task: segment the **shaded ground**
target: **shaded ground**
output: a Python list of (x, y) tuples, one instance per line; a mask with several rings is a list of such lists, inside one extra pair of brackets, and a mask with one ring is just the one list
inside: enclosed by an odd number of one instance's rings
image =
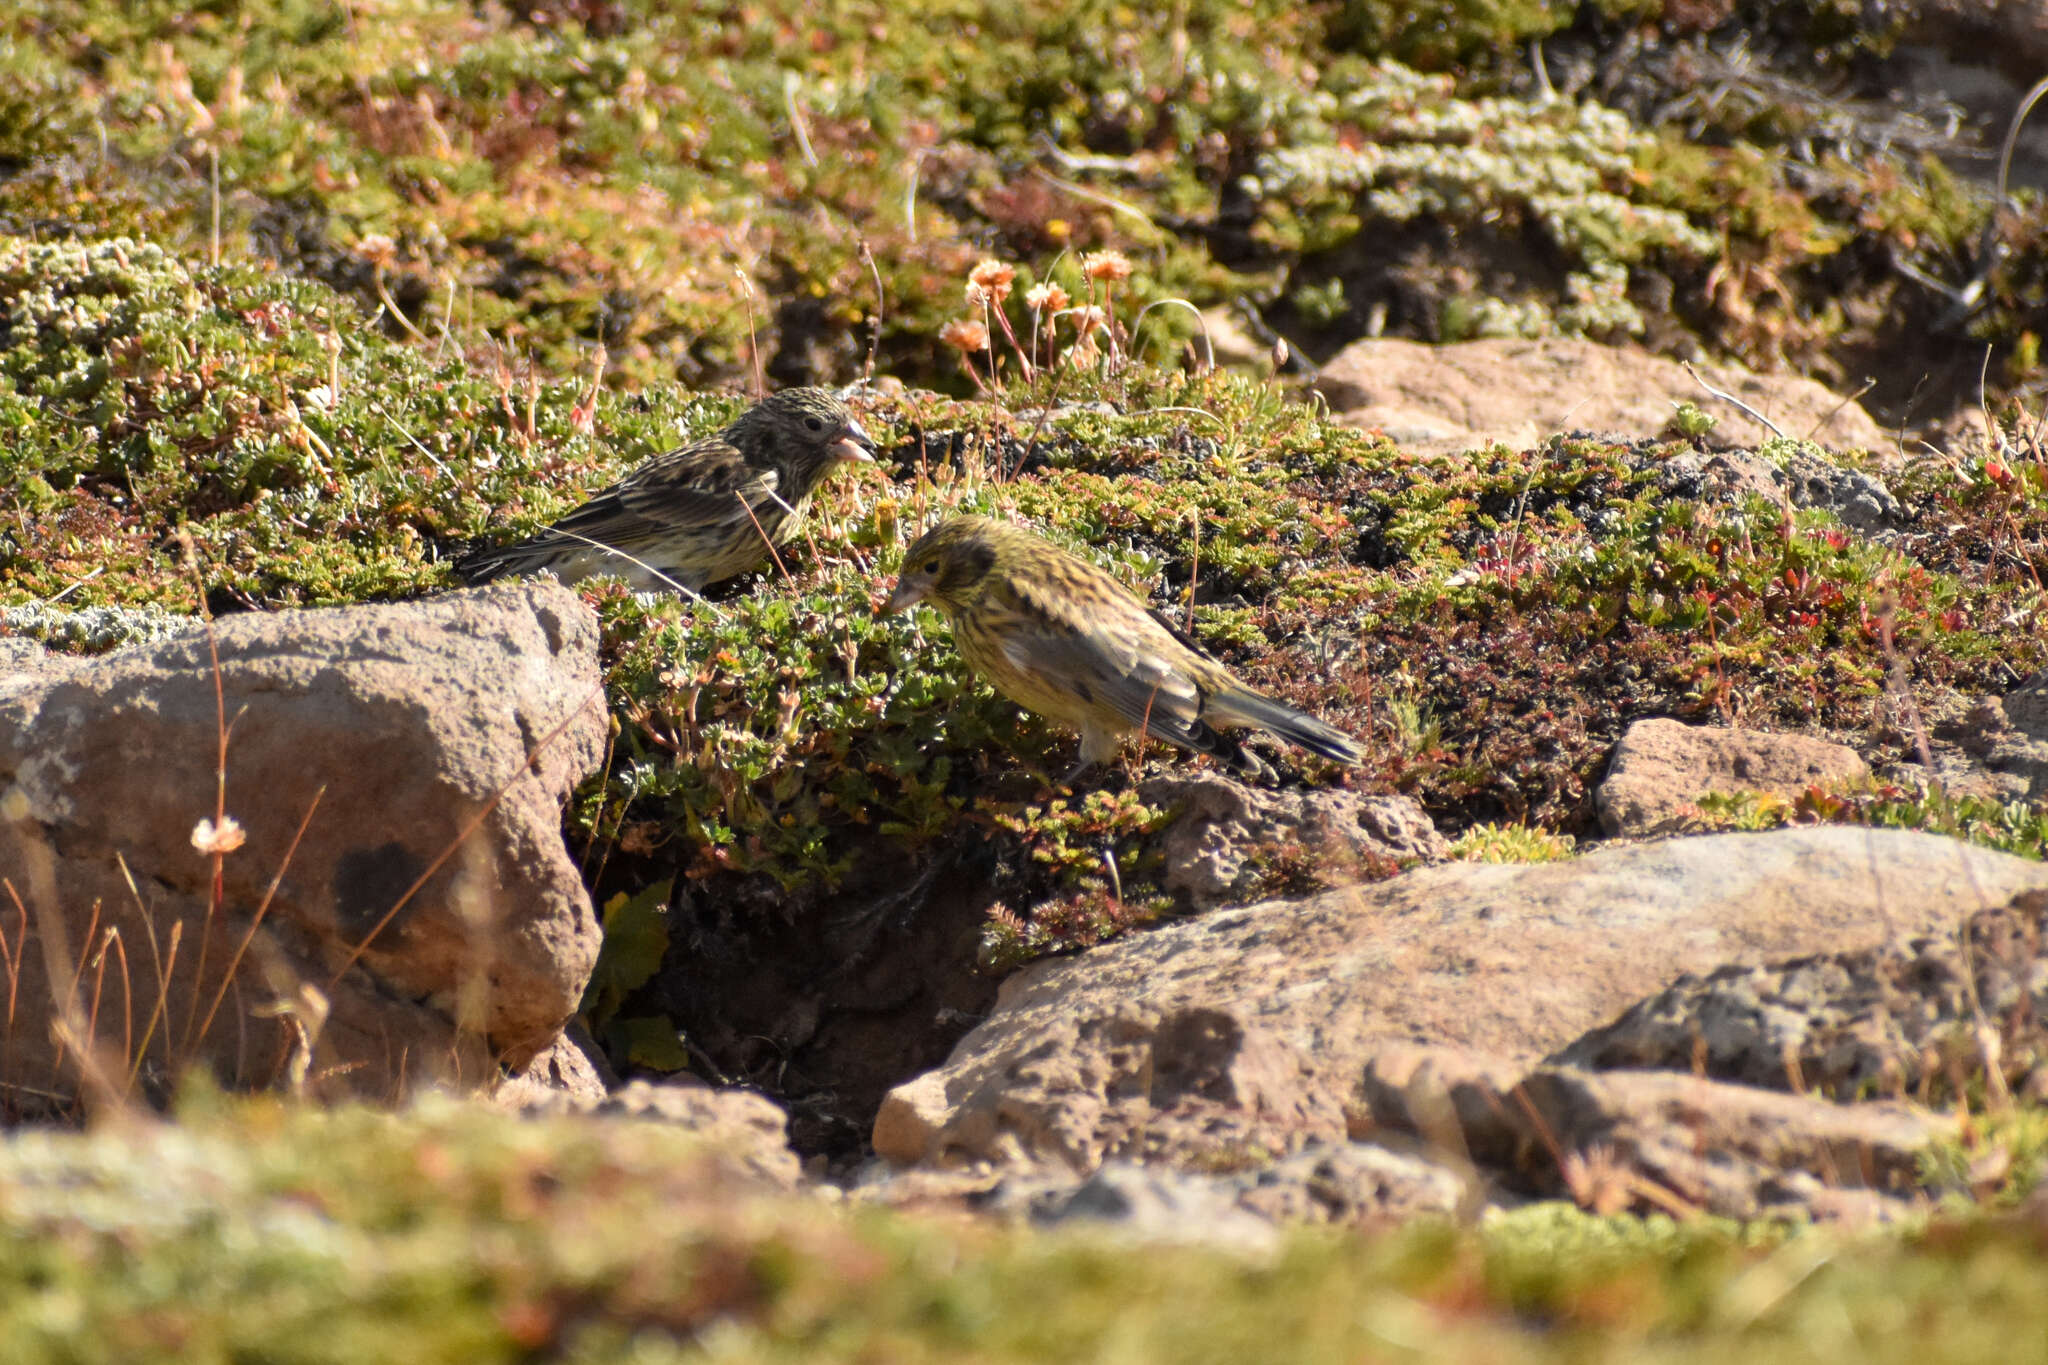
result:
[(864, 1151), (875, 1112), (888, 1088), (939, 1064), (993, 1003), (998, 978), (975, 965), (994, 882), (996, 850), (966, 831), (909, 872), (891, 855), (864, 876), (851, 877), (825, 904), (795, 916), (768, 896), (753, 905), (730, 884), (710, 882), (678, 896), (668, 965), (628, 1008), (672, 1020), (720, 1083), (744, 1084), (775, 1097), (791, 1111), (790, 1141), (799, 1151), (844, 1158)]

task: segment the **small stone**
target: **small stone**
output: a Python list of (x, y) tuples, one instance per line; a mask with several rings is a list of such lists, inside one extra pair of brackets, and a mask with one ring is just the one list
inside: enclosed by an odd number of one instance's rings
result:
[(1750, 791), (1795, 797), (1812, 785), (1848, 781), (1867, 775), (1868, 767), (1852, 748), (1804, 736), (1688, 725), (1670, 719), (1648, 719), (1632, 724), (1617, 745), (1608, 771), (1595, 796), (1603, 830), (1611, 836), (1640, 836), (1664, 832), (1681, 822), (1688, 807), (1702, 794)]

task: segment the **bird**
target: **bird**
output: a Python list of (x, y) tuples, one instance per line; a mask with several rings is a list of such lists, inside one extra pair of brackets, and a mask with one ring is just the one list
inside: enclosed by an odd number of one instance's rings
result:
[(1021, 526), (982, 516), (959, 515), (935, 524), (911, 545), (883, 614), (894, 615), (925, 601), (947, 618), (962, 658), (1011, 701), (1080, 732), (1079, 762), (1060, 780), (1065, 785), (1116, 754), (1125, 735), (1137, 730), (1186, 750), (1218, 757), (1252, 776), (1270, 776), (1270, 768), (1222, 730), (1246, 728), (1268, 732), (1300, 748), (1347, 766), (1363, 762), (1357, 741), (1313, 717), (1251, 688), (1106, 571)]
[(546, 529), (516, 544), (473, 550), (454, 564), (455, 573), (471, 586), (511, 575), (549, 572), (565, 583), (600, 574), (617, 575), (636, 591), (684, 590), (690, 593), (757, 567), (797, 534), (811, 495), (827, 471), (844, 462), (874, 463), (875, 444), (845, 404), (828, 390), (806, 387), (778, 391), (755, 403), (720, 431), (647, 460)]

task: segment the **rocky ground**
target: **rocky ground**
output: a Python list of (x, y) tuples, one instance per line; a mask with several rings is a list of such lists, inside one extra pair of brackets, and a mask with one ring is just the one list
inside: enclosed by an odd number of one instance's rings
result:
[[(578, 1355), (1063, 1359), (1120, 1322), (1142, 1358), (1345, 1358), (1419, 1342), (1482, 1359), (1635, 1349), (1973, 1357), (2030, 1329), (2048, 1096), (2048, 652), (2038, 233), (2038, 144), (1991, 156), (2048, 29), (2040, 6), (1690, 4), (1179, 6), (1160, 32), (1067, 6), (1011, 6), (957, 44), (905, 32), (893, 10), (257, 6), (226, 13), (49, 2), (0, 24), (0, 751), (0, 1096), (8, 1335), (53, 1359), (138, 1356)], [(966, 676), (934, 619), (878, 617), (905, 538), (948, 508), (1024, 518), (1113, 569), (1248, 679), (1361, 738), (1357, 772), (1291, 756), (1271, 787), (1152, 750), (1064, 792), (1071, 741)], [(786, 563), (689, 602), (596, 583), (457, 589), (448, 560), (545, 523), (634, 462), (726, 420), (755, 381), (848, 384), (881, 466), (834, 482)], [(961, 316), (969, 270), (988, 257), (1015, 269), (992, 306)]]

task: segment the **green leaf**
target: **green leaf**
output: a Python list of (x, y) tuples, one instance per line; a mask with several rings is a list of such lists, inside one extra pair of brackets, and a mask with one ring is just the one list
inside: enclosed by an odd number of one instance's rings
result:
[(617, 894), (603, 909), (604, 935), (599, 957), (585, 991), (581, 1010), (588, 1026), (595, 1032), (607, 1023), (631, 994), (645, 984), (659, 968), (668, 944), (667, 904), (672, 890), (672, 879), (664, 879), (643, 889), (637, 895)]
[(612, 1020), (604, 1034), (608, 1054), (624, 1065), (643, 1067), (664, 1072), (676, 1072), (688, 1069), (690, 1056), (681, 1034), (672, 1021), (663, 1016), (636, 1016)]

